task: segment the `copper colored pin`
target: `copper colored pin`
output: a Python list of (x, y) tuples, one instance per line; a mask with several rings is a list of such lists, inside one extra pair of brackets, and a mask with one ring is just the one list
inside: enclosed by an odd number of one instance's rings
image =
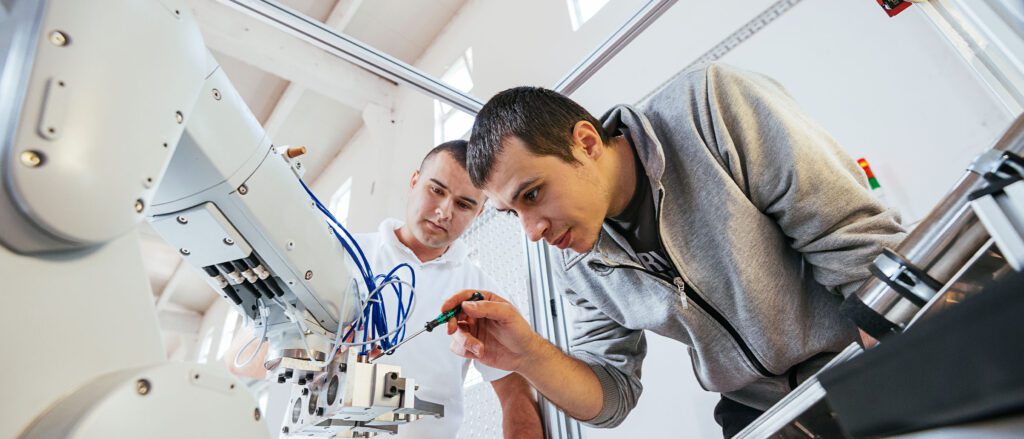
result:
[(292, 147), (287, 150), (286, 154), (288, 158), (294, 158), (304, 154), (308, 151), (305, 146), (300, 146), (298, 147)]

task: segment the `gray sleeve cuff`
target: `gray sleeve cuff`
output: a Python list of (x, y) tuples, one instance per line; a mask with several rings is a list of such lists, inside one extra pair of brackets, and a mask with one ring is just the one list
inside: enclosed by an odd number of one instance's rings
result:
[(592, 419), (579, 421), (590, 426), (598, 428), (609, 428), (614, 427), (621, 423), (624, 419), (620, 407), (622, 403), (621, 392), (619, 385), (611, 373), (603, 366), (589, 355), (581, 352), (574, 352), (572, 355), (584, 363), (593, 370), (601, 386), (603, 395), (603, 403), (600, 412)]

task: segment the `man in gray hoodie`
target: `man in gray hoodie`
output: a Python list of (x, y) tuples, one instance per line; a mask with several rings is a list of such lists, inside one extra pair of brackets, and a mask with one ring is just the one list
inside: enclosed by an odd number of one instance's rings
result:
[[(482, 188), (500, 210), (518, 216), (530, 240), (544, 240), (561, 250), (554, 269), (563, 296), (577, 308), (569, 356), (537, 335), (507, 301), (490, 292), (484, 302), (465, 303), (462, 323), (449, 322), (453, 352), (491, 366), (518, 372), (569, 415), (597, 427), (618, 426), (635, 405), (641, 393), (641, 365), (646, 352), (645, 329), (687, 344), (696, 376), (705, 389), (723, 394), (714, 416), (729, 438), (858, 337), (857, 327), (839, 313), (839, 304), (869, 276), (868, 265), (884, 247), (895, 247), (905, 235), (897, 216), (871, 196), (861, 170), (826, 131), (801, 112), (779, 84), (763, 76), (718, 64), (681, 74), (638, 107), (616, 106), (598, 121), (572, 100), (546, 89), (519, 87), (499, 93), (479, 112), (470, 141), (468, 168), (474, 184)], [(464, 300), (473, 292), (461, 292), (444, 303), (446, 308)]]

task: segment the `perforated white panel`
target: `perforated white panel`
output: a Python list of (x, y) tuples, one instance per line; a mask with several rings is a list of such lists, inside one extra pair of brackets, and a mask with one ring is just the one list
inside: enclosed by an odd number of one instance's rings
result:
[[(488, 203), (481, 215), (467, 231), (463, 238), (470, 248), (469, 258), (486, 272), (497, 284), (500, 290), (495, 292), (512, 302), (530, 322), (530, 300), (528, 286), (529, 278), (522, 231), (517, 218), (498, 212)], [(461, 439), (502, 439), (501, 416), (501, 408), (489, 383), (473, 380), (474, 370), (467, 377), (467, 384), (464, 390), (464, 420), (458, 436)]]

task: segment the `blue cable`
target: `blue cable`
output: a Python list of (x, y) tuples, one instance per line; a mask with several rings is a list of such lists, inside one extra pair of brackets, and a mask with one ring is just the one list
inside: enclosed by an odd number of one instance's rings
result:
[[(364, 308), (361, 318), (347, 330), (341, 340), (346, 340), (359, 325), (363, 325), (363, 344), (360, 353), (364, 355), (368, 353), (367, 341), (389, 334), (386, 310), (378, 287), (384, 283), (401, 278), (395, 275), (398, 270), (404, 267), (410, 272), (413, 290), (410, 292), (408, 302), (411, 307), (415, 291), (415, 270), (406, 263), (399, 264), (384, 276), (374, 276), (372, 269), (360, 246), (351, 234), (322, 203), (300, 177), (299, 182), (314, 203), (315, 207), (330, 220), (328, 224), (333, 234), (353, 260), (368, 290), (374, 294), (367, 298), (368, 303)], [(392, 290), (396, 293), (397, 302), (396, 325), (403, 326), (391, 339), (385, 338), (379, 341), (382, 347), (386, 351), (404, 339), (407, 327), (408, 311), (402, 299), (403, 293), (402, 284), (392, 284)], [(345, 239), (339, 234), (338, 230), (344, 233)]]

